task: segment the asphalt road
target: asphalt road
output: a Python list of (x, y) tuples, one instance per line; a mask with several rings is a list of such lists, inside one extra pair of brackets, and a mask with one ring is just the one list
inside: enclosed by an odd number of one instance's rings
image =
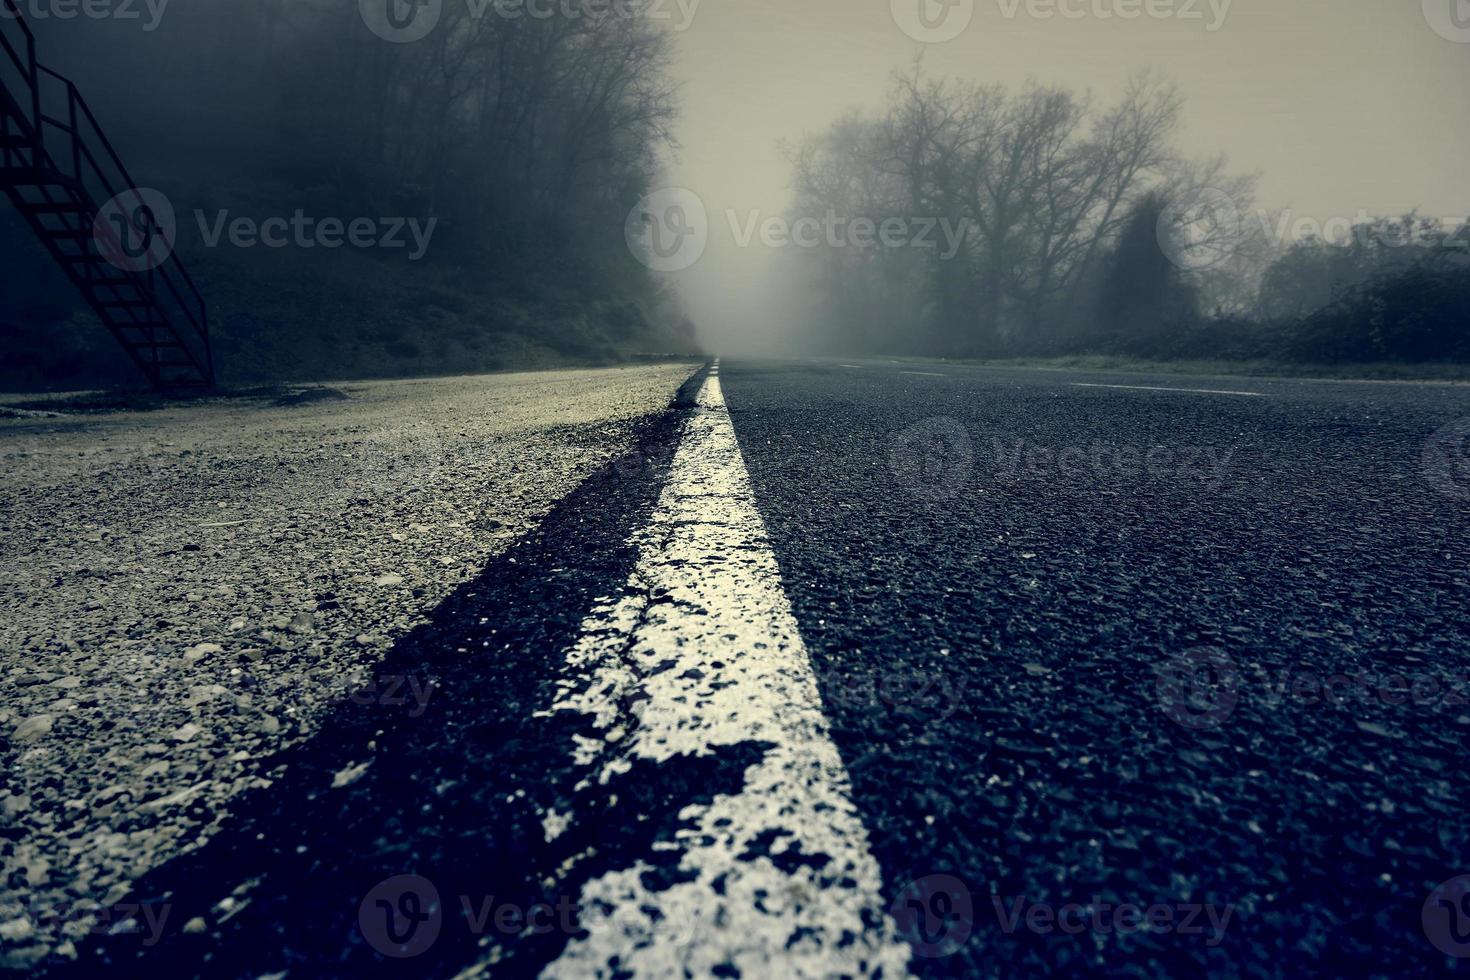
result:
[[(728, 365), (724, 385), (758, 500), (889, 890), (911, 930), (928, 930), (913, 969), (929, 976), (1098, 972), (1115, 975), (1430, 975), (1452, 962), (1426, 940), (1420, 910), (1435, 885), (1468, 871), (1470, 836), (1463, 791), (1470, 722), (1470, 458), (1435, 433), (1470, 416), (1470, 388), (1107, 376), (866, 362), (847, 365)], [(1061, 932), (1042, 911), (1016, 924), (1017, 902), (1059, 909), (1069, 903), (1174, 907), (1175, 930), (1118, 935), (1110, 913), (1077, 935)], [(1190, 905), (1200, 925), (1233, 909), (1225, 930), (1185, 934)], [(1176, 387), (1241, 392), (1220, 394), (1080, 385)], [(1194, 702), (1184, 679), (1201, 676)]]
[(1428, 976), (1449, 971), (1470, 948), (1458, 876), (1470, 873), (1470, 824), (1461, 801), (1470, 713), (1469, 388), (1103, 375), (864, 361), (790, 364), (729, 363), (691, 378), (668, 411), (638, 423), (622, 452), (454, 590), (384, 654), (369, 683), (275, 756), (189, 851), (145, 870), (106, 909), (123, 927), (76, 923), (77, 959), (41, 964), (55, 975), (269, 976), (1015, 976), (1019, 975)]

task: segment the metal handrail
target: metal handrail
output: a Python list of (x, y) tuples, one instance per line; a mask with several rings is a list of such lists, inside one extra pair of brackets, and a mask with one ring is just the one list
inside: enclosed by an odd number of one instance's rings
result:
[[(23, 134), (32, 145), (34, 168), (52, 171), (73, 180), (93, 207), (131, 192), (140, 206), (145, 204), (137, 186), (85, 99), (71, 80), (36, 61), (34, 36), (15, 0), (0, 0), (0, 48), (23, 77), (28, 96), (30, 117), (19, 119)], [(202, 295), (170, 243), (170, 253), (160, 266), (135, 274), (155, 305), (163, 289), (202, 342), (205, 372), (213, 378), (213, 359), (208, 327), (208, 309)], [(62, 83), (67, 97), (63, 119), (43, 112), (41, 81), (43, 74)], [(67, 147), (57, 147), (47, 139), (49, 126), (70, 141)], [(109, 179), (105, 164), (110, 164), (122, 185), (122, 191)], [(7, 23), (19, 29), (20, 37), (6, 28)], [(58, 163), (58, 155), (67, 161), (69, 169)], [(84, 134), (83, 125), (90, 127), (90, 134)], [(101, 148), (96, 154), (92, 149), (94, 144)]]
[[(89, 190), (95, 198), (106, 201), (127, 193), (138, 194), (138, 186), (98, 122), (92, 110), (71, 80), (44, 66), (38, 70), (64, 84), (67, 97), (67, 118), (63, 120), (42, 114), (43, 123), (58, 129), (71, 140), (71, 170), (57, 169), (86, 187), (89, 171), (101, 188), (101, 192)], [(147, 279), (160, 279), (202, 340), (207, 344), (207, 309), (201, 293), (175, 253), (171, 253), (163, 265), (148, 271)], [(83, 135), (81, 125), (85, 121), (122, 183), (122, 191), (109, 179), (103, 165)], [(55, 156), (47, 150), (44, 155), (51, 166), (56, 167)], [(170, 273), (176, 274), (188, 295), (187, 299)], [(142, 197), (137, 196), (138, 204), (144, 204)]]
[(37, 122), (41, 116), (38, 68), (35, 52), (35, 39), (15, 0), (0, 0), (0, 25), (14, 24), (22, 34), (25, 51), (24, 58), (15, 48), (4, 30), (0, 28), (0, 46), (25, 78), (30, 97), (31, 122), (34, 128), (39, 129)]

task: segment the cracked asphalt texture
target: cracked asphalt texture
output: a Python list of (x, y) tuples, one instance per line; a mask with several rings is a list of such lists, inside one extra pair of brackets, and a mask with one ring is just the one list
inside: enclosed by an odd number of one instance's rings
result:
[[(1427, 940), (1420, 909), (1438, 883), (1470, 871), (1470, 817), (1463, 802), (1470, 720), (1470, 470), (1470, 388), (1077, 374), (875, 362), (851, 365), (724, 364), (725, 395), (774, 547), (899, 923), (920, 950), (912, 968), (922, 976), (1099, 975), (1430, 976), (1457, 965)], [(1233, 908), (1224, 934), (1060, 932), (1043, 917), (1007, 930), (1001, 907), (1098, 903)], [(1086, 387), (1079, 383), (1258, 391), (1260, 398)]]
[[(378, 665), (370, 691), (395, 678), (432, 693), (427, 699), (368, 697), (339, 702), (311, 737), (272, 755), (263, 765), (270, 781), (232, 802), (230, 819), (203, 847), (176, 857), (134, 882), (122, 905), (151, 905), (163, 925), (156, 932), (91, 936), (74, 962), (48, 961), (51, 975), (234, 976), (535, 976), (563, 950), (585, 915), (616, 916), (619, 910), (575, 907), (583, 883), (651, 854), (650, 881), (679, 878), (667, 847), (683, 826), (682, 810), (740, 790), (745, 770), (761, 760), (758, 745), (660, 763), (637, 761), (608, 782), (578, 783), (586, 773), (569, 750), (578, 737), (603, 738), (594, 721), (577, 712), (551, 711), (562, 694), (559, 656), (578, 642), (586, 614), (625, 586), (639, 557), (631, 536), (652, 514), (678, 442), (684, 409), (649, 417), (619, 456), (561, 500), (541, 522), (458, 587), (420, 624), (400, 638)], [(681, 387), (677, 403), (687, 406), (699, 378)], [(542, 929), (527, 926), (533, 910), (543, 910)]]
[[(660, 417), (695, 366), (667, 366), (349, 385), (296, 398), (220, 400), (153, 411), (10, 418), (0, 421), (0, 601), (8, 611), (0, 620), (0, 966), (17, 969), (68, 962), (100, 927), (74, 910), (123, 901), (141, 876), (219, 833), (242, 794), (272, 785), (271, 757), (312, 740), (341, 702), (426, 700), (405, 670), (384, 679), (379, 666), (396, 643), (427, 622), (438, 606), (534, 528), (586, 478), (629, 452), (638, 434)], [(635, 460), (623, 476), (648, 479)]]

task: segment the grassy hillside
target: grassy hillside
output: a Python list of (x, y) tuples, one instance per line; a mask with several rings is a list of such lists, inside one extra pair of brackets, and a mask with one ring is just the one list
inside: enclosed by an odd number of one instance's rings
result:
[[(221, 384), (414, 376), (616, 363), (644, 355), (694, 352), (692, 332), (669, 299), (657, 293), (630, 257), (575, 262), (565, 256), (514, 254), (459, 264), (437, 261), (433, 249), (423, 261), (409, 262), (404, 254), (332, 249), (206, 247), (191, 208), (179, 207), (180, 252), (209, 304), (216, 360)], [(0, 211), (0, 390), (57, 390), (140, 384), (141, 377), (7, 204)], [(182, 202), (197, 198), (170, 187), (169, 196)]]

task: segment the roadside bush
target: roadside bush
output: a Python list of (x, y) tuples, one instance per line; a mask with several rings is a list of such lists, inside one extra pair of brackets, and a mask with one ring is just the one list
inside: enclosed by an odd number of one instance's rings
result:
[(1337, 301), (1295, 323), (1286, 353), (1291, 360), (1327, 363), (1386, 361), (1419, 363), (1470, 362), (1470, 269), (1421, 265), (1400, 273), (1383, 276), (1346, 292)]

